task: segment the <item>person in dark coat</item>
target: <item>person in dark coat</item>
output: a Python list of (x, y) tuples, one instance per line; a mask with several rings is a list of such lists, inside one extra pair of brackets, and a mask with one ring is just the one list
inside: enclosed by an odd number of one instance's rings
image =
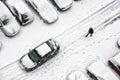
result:
[(93, 34), (94, 33), (94, 29), (90, 27), (86, 36), (84, 37), (88, 37), (90, 34), (90, 38)]

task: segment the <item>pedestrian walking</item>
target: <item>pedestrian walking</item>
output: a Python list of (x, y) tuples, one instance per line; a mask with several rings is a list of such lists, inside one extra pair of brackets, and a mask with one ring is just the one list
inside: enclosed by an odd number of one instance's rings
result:
[(93, 34), (94, 33), (94, 29), (90, 27), (86, 36), (84, 37), (88, 37), (90, 34), (90, 38)]

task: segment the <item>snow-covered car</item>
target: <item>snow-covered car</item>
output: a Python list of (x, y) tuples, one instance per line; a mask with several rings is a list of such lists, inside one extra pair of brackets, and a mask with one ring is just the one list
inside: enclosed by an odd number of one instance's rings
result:
[(119, 80), (119, 78), (107, 67), (104, 63), (99, 60), (93, 63), (88, 66), (87, 71), (88, 75), (94, 80)]
[(5, 35), (10, 37), (15, 36), (18, 32), (19, 34), (20, 28), (20, 26), (17, 22), (15, 18), (11, 13), (7, 7), (1, 2), (0, 3), (0, 28)]
[(60, 47), (58, 43), (53, 39), (49, 39), (48, 41), (44, 42), (33, 49), (29, 51), (31, 52), (29, 52), (20, 58), (22, 59), (19, 60), (20, 66), (21, 68), (28, 72), (34, 70), (35, 69), (47, 61), (55, 56), (58, 52)]
[(57, 12), (52, 5), (51, 3), (50, 5), (50, 2), (46, 0), (25, 0), (38, 14), (42, 20), (46, 23), (51, 23), (55, 22), (58, 18), (58, 13)]
[(112, 69), (114, 69), (120, 76), (120, 53), (118, 53), (112, 57), (108, 62), (108, 63)]
[(66, 80), (89, 80), (87, 76), (81, 71), (77, 70), (79, 71), (73, 71), (67, 75)]
[(7, 0), (3, 1), (9, 9), (13, 15), (13, 16), (17, 17), (16, 18), (20, 23), (20, 25), (25, 25), (33, 21), (34, 17), (28, 6), (26, 5), (24, 1), (20, 0)]
[(54, 3), (52, 4), (56, 4), (54, 5), (59, 9), (57, 10), (64, 11), (68, 9), (72, 6), (73, 0), (50, 0)]

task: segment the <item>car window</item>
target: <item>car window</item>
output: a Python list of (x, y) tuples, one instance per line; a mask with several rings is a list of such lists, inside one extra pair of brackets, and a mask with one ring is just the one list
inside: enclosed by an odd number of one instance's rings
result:
[(23, 16), (21, 16), (23, 23), (25, 23), (29, 21), (28, 14), (29, 13), (20, 14)]
[(3, 15), (1, 18), (2, 22), (3, 25), (7, 25), (9, 22), (9, 17), (7, 15)]
[(51, 49), (52, 52), (54, 49), (53, 44), (56, 44), (53, 42), (46, 42), (46, 43)]
[(28, 55), (32, 61), (37, 63), (41, 60), (41, 56), (38, 54), (36, 50), (33, 50), (29, 52)]

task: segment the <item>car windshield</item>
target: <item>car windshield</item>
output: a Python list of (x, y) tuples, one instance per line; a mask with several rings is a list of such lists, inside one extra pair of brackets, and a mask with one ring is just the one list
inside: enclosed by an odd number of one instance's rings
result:
[(28, 55), (32, 61), (37, 63), (41, 60), (41, 56), (38, 54), (36, 50), (33, 50), (29, 52)]

